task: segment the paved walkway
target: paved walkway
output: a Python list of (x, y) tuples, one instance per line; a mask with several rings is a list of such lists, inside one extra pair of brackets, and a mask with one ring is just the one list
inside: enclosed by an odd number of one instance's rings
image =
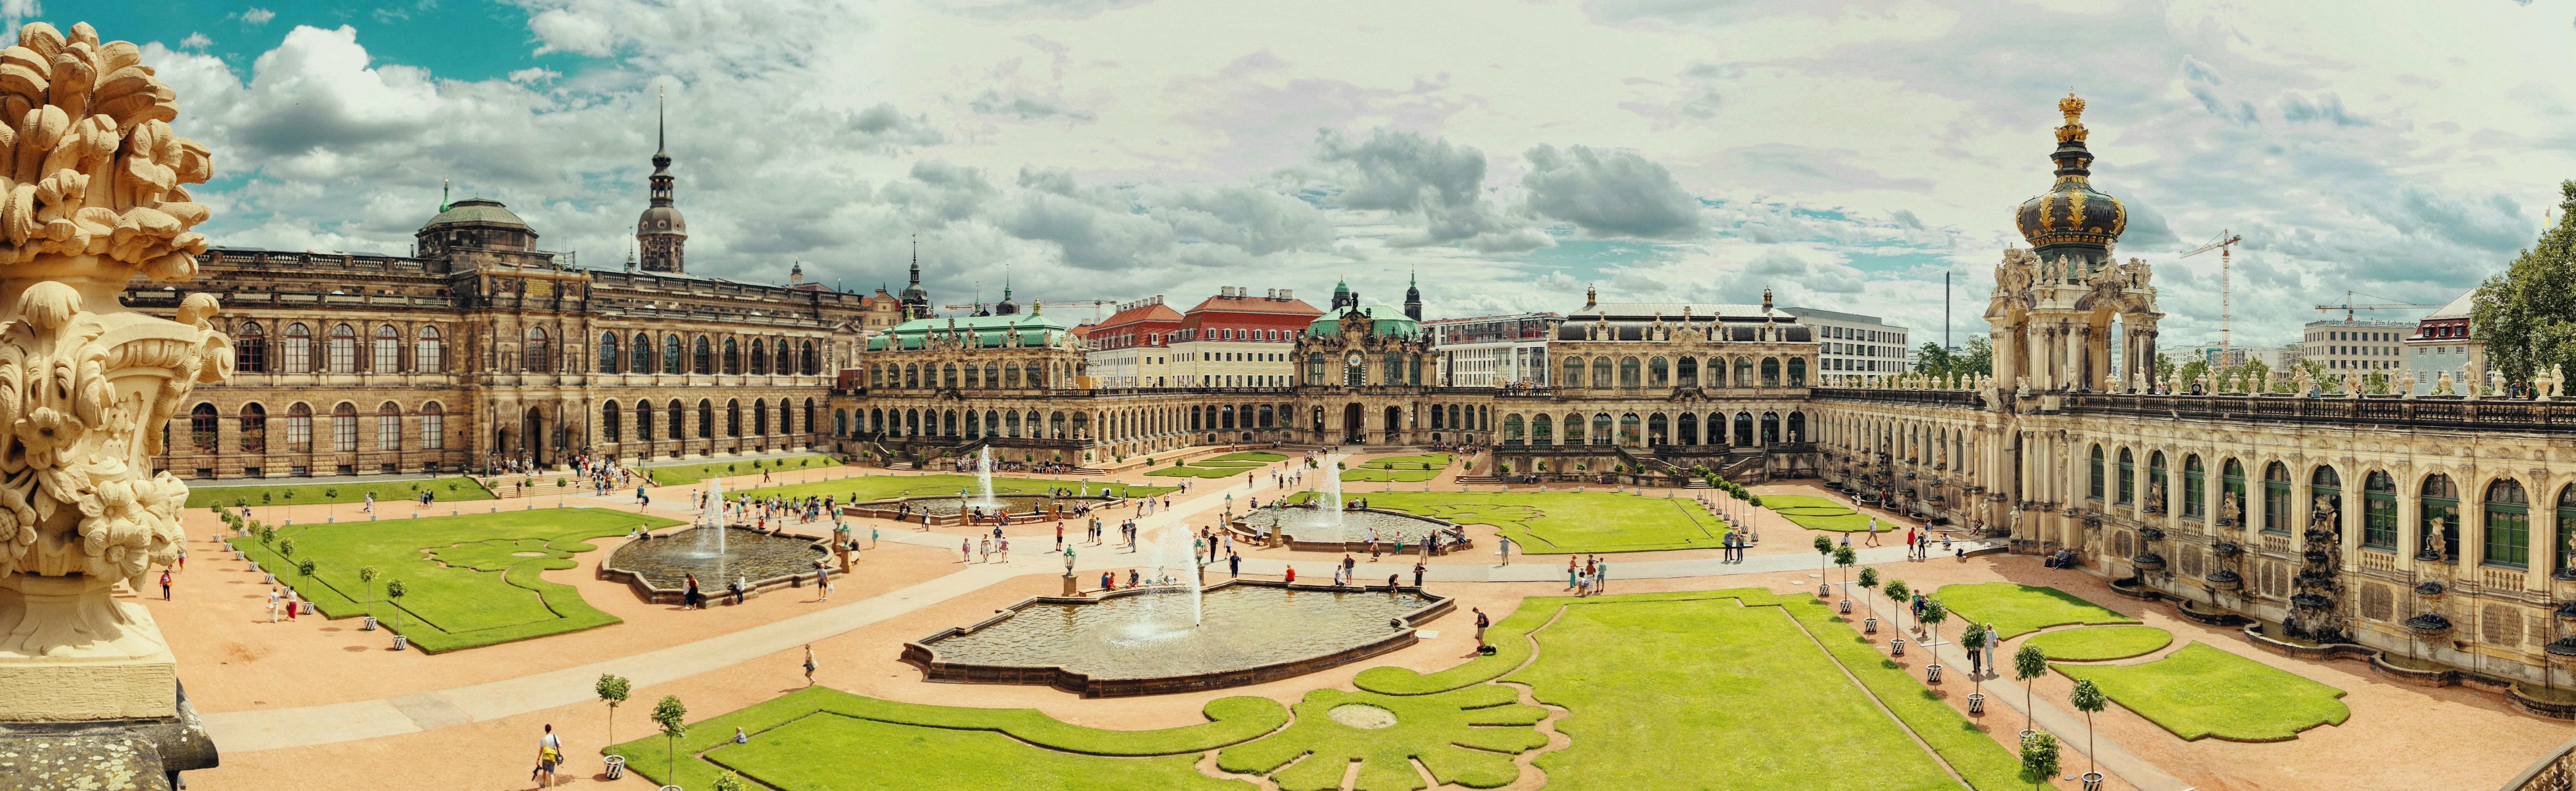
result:
[[(1018, 575), (1062, 573), (1058, 556), (1040, 550), (1010, 563), (969, 564), (958, 572), (858, 602), (655, 651), (510, 679), (398, 697), (299, 708), (237, 711), (201, 715), (220, 751), (243, 752), (353, 741), (497, 719), (592, 700), (592, 681), (610, 672), (645, 687), (721, 669), (845, 633), (981, 590)], [(1703, 577), (1800, 571), (1816, 562), (1801, 555), (1754, 556), (1735, 564), (1712, 558), (1611, 564), (1612, 579)], [(1563, 571), (1544, 562), (1505, 564), (1434, 564), (1425, 573), (1428, 580), (1446, 582), (1541, 582), (1561, 579)], [(1223, 507), (1230, 493), (1239, 498), (1275, 488), (1263, 479), (1252, 487), (1204, 487), (1169, 508), (1138, 520), (1143, 531), (1188, 524), (1188, 517)], [(1077, 573), (1133, 567), (1144, 553), (1077, 551)], [(2102, 762), (2125, 778), (2168, 777), (2106, 741)], [(952, 550), (960, 535), (880, 528), (880, 540)], [(2082, 722), (2043, 706), (2042, 723), (2057, 733), (2082, 735)], [(1863, 564), (1903, 561), (1902, 546), (1859, 549)], [(1408, 563), (1361, 563), (1360, 579), (1411, 572)], [(1245, 559), (1245, 572), (1269, 575), (1281, 574), (1289, 562), (1271, 559)], [(2149, 791), (2179, 791), (2181, 784), (2155, 785), (2139, 781)], [(1963, 542), (1969, 552), (1985, 548), (1989, 542)], [(1305, 561), (1301, 565), (1326, 570), (1327, 561)], [(577, 494), (569, 499), (596, 502), (600, 499)], [(2113, 758), (2116, 754), (2137, 765), (2124, 766)], [(1328, 569), (1313, 578), (1329, 579)]]

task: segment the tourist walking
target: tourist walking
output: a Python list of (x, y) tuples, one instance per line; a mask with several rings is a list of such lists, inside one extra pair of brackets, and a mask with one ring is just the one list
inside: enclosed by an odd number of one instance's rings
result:
[(816, 560), (815, 564), (816, 570), (816, 582), (820, 592), (818, 601), (828, 601), (829, 595), (834, 591), (834, 587), (830, 579), (828, 566), (822, 560)]
[(1414, 581), (1414, 587), (1419, 589), (1422, 585), (1426, 567), (1421, 561), (1417, 561), (1412, 570)]
[(1229, 571), (1229, 578), (1239, 577), (1241, 562), (1241, 556), (1230, 551), (1228, 555)]
[(159, 577), (159, 584), (162, 589), (165, 601), (171, 600), (172, 578), (172, 571), (166, 567)]
[(807, 644), (804, 649), (804, 658), (802, 666), (807, 687), (815, 684), (815, 674), (818, 668), (816, 655), (811, 645)]
[(538, 765), (532, 773), (532, 781), (539, 781), (542, 787), (550, 788), (556, 785), (556, 776), (562, 753), (561, 741), (552, 730), (551, 724), (546, 724), (539, 741)]
[(1482, 653), (1486, 646), (1485, 633), (1489, 625), (1489, 618), (1478, 608), (1470, 608), (1474, 615), (1475, 637), (1477, 644), (1478, 653)]
[(1511, 547), (1511, 540), (1507, 537), (1498, 537), (1498, 554), (1501, 558), (1500, 566), (1508, 566), (1509, 562), (1509, 555)]
[(972, 539), (965, 539), (961, 538), (961, 563), (971, 562), (973, 555)]
[(1595, 567), (1593, 589), (1596, 594), (1606, 592), (1606, 582), (1608, 578), (1607, 560), (1596, 560)]
[(1875, 547), (1880, 545), (1879, 537), (1880, 529), (1880, 523), (1874, 516), (1869, 519), (1869, 533), (1866, 545)]

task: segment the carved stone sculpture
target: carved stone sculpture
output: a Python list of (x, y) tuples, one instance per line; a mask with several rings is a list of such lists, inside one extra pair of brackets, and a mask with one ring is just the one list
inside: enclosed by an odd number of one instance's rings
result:
[(175, 96), (127, 41), (103, 43), (86, 23), (66, 35), (39, 22), (20, 29), (16, 44), (0, 51), (0, 115), (14, 131), (0, 137), (15, 166), (0, 172), (0, 431), (0, 720), (91, 720), (177, 717), (175, 662), (146, 608), (111, 596), (118, 581), (139, 590), (150, 566), (174, 562), (181, 537), (178, 519), (188, 488), (167, 473), (152, 474), (149, 457), (160, 452), (162, 428), (196, 383), (223, 381), (233, 370), (231, 341), (207, 321), (219, 308), (211, 294), (189, 294), (174, 322), (131, 311), (117, 297), (137, 272), (165, 282), (191, 278), (207, 240), (189, 229), (209, 216), (181, 185), (204, 182), (211, 173), (207, 148), (171, 132)]
[(2242, 512), (2232, 493), (2222, 493), (2220, 498), (2219, 515), (2226, 524), (2242, 526), (2237, 520)]
[(2445, 370), (2440, 373), (2434, 384), (2431, 395), (2439, 396), (2454, 395), (2453, 382), (2452, 376), (2450, 371)]
[(2415, 396), (2414, 390), (2419, 381), (2412, 369), (2404, 369), (2399, 375), (2398, 382), (2400, 398), (2412, 400)]

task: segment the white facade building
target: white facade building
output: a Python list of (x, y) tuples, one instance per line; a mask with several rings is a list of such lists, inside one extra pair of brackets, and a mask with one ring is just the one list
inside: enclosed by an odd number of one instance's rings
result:
[(1861, 384), (1873, 377), (1902, 373), (1910, 370), (1911, 352), (1908, 328), (1887, 324), (1879, 317), (1797, 307), (1783, 307), (1785, 311), (1815, 330), (1815, 338), (1821, 345), (1818, 374), (1822, 382)]
[(1527, 313), (1421, 322), (1430, 335), (1437, 372), (1433, 380), (1443, 386), (1462, 387), (1496, 387), (1516, 384), (1543, 385), (1548, 383), (1547, 341), (1563, 318), (1557, 313)]

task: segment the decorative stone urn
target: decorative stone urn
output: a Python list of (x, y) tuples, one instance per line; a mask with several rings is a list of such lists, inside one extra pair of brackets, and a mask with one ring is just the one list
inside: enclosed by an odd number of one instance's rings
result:
[(222, 382), (233, 370), (231, 341), (208, 322), (219, 308), (213, 295), (189, 294), (172, 322), (128, 309), (117, 300), (135, 274), (171, 282), (189, 280), (208, 241), (190, 229), (210, 214), (182, 185), (204, 182), (211, 172), (208, 149), (171, 131), (176, 99), (129, 41), (103, 42), (87, 23), (66, 34), (44, 23), (32, 23), (0, 55), (0, 160), (14, 165), (0, 168), (0, 743), (0, 751), (41, 748), (48, 739), (125, 740), (84, 776), (10, 774), (48, 770), (22, 763), (0, 770), (0, 787), (76, 787), (89, 777), (173, 781), (177, 771), (213, 765), (214, 753), (179, 692), (174, 657), (145, 607), (113, 598), (118, 582), (140, 591), (151, 566), (176, 561), (186, 484), (150, 469), (166, 423), (198, 382)]

